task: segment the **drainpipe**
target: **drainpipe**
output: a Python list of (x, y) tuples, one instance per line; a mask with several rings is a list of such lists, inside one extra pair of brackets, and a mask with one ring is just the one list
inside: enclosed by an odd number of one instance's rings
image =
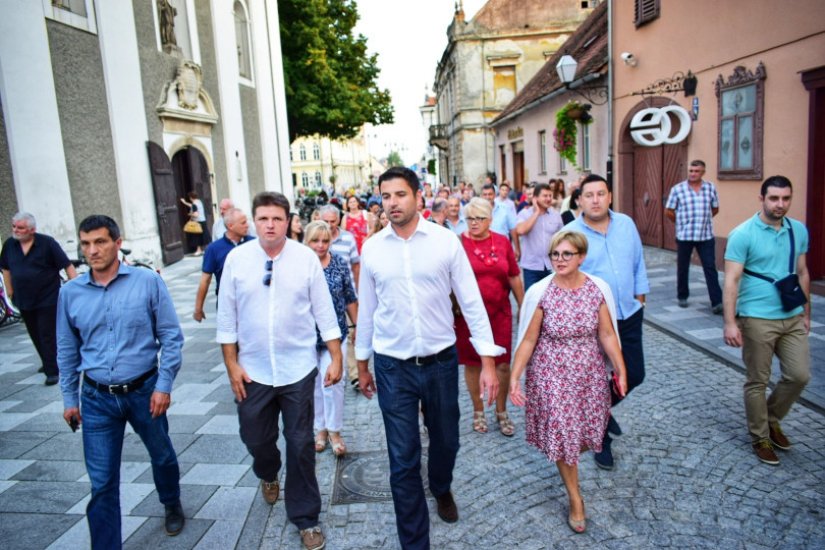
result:
[(612, 11), (613, 7), (613, 2), (608, 0), (607, 14), (608, 20), (608, 90), (607, 113), (608, 128), (607, 137), (607, 155), (606, 178), (609, 187), (612, 188), (613, 178), (613, 154), (614, 140), (613, 129), (614, 125), (613, 116), (613, 90), (614, 68), (613, 41), (613, 15)]

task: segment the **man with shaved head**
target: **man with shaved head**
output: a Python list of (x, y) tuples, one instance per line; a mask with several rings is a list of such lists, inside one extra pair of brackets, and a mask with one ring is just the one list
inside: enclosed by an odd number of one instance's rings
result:
[(216, 295), (217, 295), (224, 263), (229, 252), (238, 246), (255, 238), (248, 235), (249, 226), (247, 218), (243, 211), (237, 208), (231, 207), (226, 210), (221, 220), (225, 225), (225, 232), (222, 237), (209, 245), (203, 257), (202, 275), (197, 292), (193, 318), (200, 323), (205, 317), (203, 307), (213, 274), (216, 278)]

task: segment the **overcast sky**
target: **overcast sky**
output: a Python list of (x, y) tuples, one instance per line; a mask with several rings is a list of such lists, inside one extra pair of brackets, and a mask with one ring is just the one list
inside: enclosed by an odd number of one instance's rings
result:
[[(428, 138), (418, 109), (424, 102), (425, 88), (432, 89), (436, 67), (447, 44), (447, 28), (453, 19), (455, 0), (356, 0), (360, 17), (355, 32), (367, 36), (370, 53), (379, 53), (379, 66), (381, 70), (378, 85), (391, 91), (395, 113), (395, 124), (376, 128), (370, 132), (370, 151), (376, 157), (386, 156), (390, 148), (399, 149), (406, 164), (417, 162), (425, 150)], [(470, 20), (486, 0), (464, 0), (465, 19)]]

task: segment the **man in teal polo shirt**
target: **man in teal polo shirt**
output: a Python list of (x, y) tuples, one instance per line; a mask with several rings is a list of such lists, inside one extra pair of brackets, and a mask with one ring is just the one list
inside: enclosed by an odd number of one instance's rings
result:
[[(725, 256), (724, 311), (724, 341), (730, 346), (743, 348), (742, 357), (747, 369), (744, 396), (747, 421), (755, 455), (764, 463), (778, 466), (779, 460), (773, 447), (789, 451), (791, 443), (781, 430), (779, 422), (788, 412), (810, 379), (810, 360), (808, 334), (810, 327), (810, 301), (789, 311), (784, 310), (778, 289), (767, 279), (778, 280), (787, 277), (793, 241), (793, 265), (805, 297), (809, 299), (809, 275), (806, 263), (809, 239), (807, 230), (803, 224), (786, 216), (792, 201), (792, 184), (785, 176), (772, 176), (762, 184), (760, 198), (762, 210), (734, 229), (729, 236)], [(782, 376), (770, 396), (766, 400), (766, 390), (770, 380), (773, 354), (779, 357)]]

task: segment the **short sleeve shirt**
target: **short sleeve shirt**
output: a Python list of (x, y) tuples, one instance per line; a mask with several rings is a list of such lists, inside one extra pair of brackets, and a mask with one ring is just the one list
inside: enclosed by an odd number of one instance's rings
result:
[[(724, 260), (742, 264), (746, 269), (766, 276), (776, 280), (789, 275), (790, 241), (786, 222), (779, 231), (764, 223), (758, 213), (731, 231), (728, 239)], [(783, 310), (778, 290), (772, 283), (743, 273), (741, 280), (737, 300), (737, 315), (766, 319), (786, 319), (803, 313), (802, 307), (789, 311)], [(794, 267), (800, 255), (807, 253), (809, 245), (808, 231), (802, 223), (786, 217), (793, 230), (795, 243)]]
[(56, 305), (61, 284), (59, 271), (69, 266), (71, 262), (56, 240), (46, 235), (34, 233), (34, 242), (28, 253), (24, 254), (20, 242), (13, 238), (7, 239), (0, 254), (0, 269), (10, 271), (13, 288), (13, 301), (20, 310), (32, 310)]
[(720, 206), (717, 192), (713, 183), (703, 180), (699, 192), (694, 192), (687, 181), (683, 181), (677, 184), (672, 188), (666, 205), (667, 209), (676, 210), (676, 239), (682, 241), (706, 241), (714, 238), (712, 223), (713, 214), (711, 210)]
[(216, 279), (216, 294), (218, 293), (223, 267), (227, 256), (235, 247), (254, 239), (254, 237), (249, 236), (245, 236), (236, 244), (224, 235), (224, 236), (208, 245), (203, 257), (202, 272), (215, 275)]

